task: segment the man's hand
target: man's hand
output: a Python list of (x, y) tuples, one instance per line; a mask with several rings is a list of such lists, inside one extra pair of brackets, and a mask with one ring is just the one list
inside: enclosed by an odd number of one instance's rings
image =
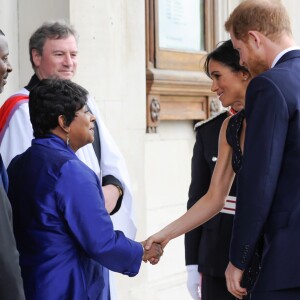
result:
[(243, 289), (240, 284), (242, 279), (243, 271), (237, 268), (230, 262), (229, 263), (225, 272), (227, 288), (229, 292), (239, 299), (243, 299), (243, 295), (244, 297), (247, 293), (247, 291), (244, 287)]
[(145, 241), (144, 241), (140, 243), (143, 245), (144, 249), (143, 261), (145, 262), (149, 261), (150, 263), (154, 265), (158, 263), (160, 259), (160, 258), (163, 254), (163, 249), (161, 245), (157, 243), (152, 243), (151, 248), (150, 247), (147, 251), (145, 248)]
[(102, 186), (103, 196), (104, 194), (105, 207), (108, 213), (110, 214), (114, 209), (116, 205), (120, 195), (119, 196), (119, 191), (115, 185), (110, 184), (108, 185)]

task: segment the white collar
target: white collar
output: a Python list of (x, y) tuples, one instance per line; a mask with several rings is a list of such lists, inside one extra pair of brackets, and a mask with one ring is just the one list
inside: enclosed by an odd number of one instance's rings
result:
[(294, 46), (292, 47), (290, 47), (285, 49), (278, 54), (273, 61), (272, 66), (271, 64), (271, 68), (273, 68), (283, 55), (293, 50), (300, 50), (300, 47)]

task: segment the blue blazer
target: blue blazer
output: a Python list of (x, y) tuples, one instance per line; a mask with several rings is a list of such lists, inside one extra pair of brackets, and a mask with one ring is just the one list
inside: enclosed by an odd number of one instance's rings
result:
[(262, 268), (256, 285), (255, 290), (275, 290), (289, 288), (300, 287), (300, 183), (299, 179), (300, 171), (300, 50), (294, 50), (285, 54), (278, 62), (275, 67), (252, 79), (247, 89), (245, 110), (247, 125), (242, 168), (238, 174), (237, 199), (237, 206), (230, 253), (230, 260), (237, 268), (244, 269), (249, 265), (257, 240), (262, 232), (264, 236), (264, 251), (262, 261)]
[(18, 249), (20, 253), (20, 262), (26, 297), (27, 300), (56, 300), (60, 299), (73, 300), (84, 300), (90, 299), (96, 300), (110, 299), (106, 294), (107, 288), (103, 273), (103, 266), (113, 271), (134, 277), (138, 273), (142, 259), (143, 251), (141, 244), (126, 238), (122, 232), (113, 230), (113, 225), (104, 205), (103, 195), (97, 175), (76, 157), (74, 152), (58, 137), (51, 135), (46, 138), (33, 140), (32, 145), (26, 152), (14, 158), (8, 168), (9, 182), (9, 198), (12, 202), (13, 212), (14, 228)]

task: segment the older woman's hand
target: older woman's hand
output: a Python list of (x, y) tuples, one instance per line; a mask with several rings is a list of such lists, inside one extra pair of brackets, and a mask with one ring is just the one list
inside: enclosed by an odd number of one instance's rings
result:
[(145, 262), (149, 261), (150, 263), (154, 265), (158, 263), (160, 259), (160, 258), (163, 254), (163, 249), (161, 245), (157, 243), (152, 243), (151, 247), (148, 250), (144, 248), (146, 242), (144, 241), (140, 243), (143, 245), (144, 250), (143, 261)]

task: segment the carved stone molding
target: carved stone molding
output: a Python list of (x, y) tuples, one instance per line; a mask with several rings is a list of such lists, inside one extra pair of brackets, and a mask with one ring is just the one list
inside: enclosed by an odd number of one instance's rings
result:
[(160, 113), (161, 107), (159, 99), (159, 97), (151, 95), (149, 95), (147, 101), (147, 133), (156, 133), (157, 127), (159, 123), (160, 119)]

